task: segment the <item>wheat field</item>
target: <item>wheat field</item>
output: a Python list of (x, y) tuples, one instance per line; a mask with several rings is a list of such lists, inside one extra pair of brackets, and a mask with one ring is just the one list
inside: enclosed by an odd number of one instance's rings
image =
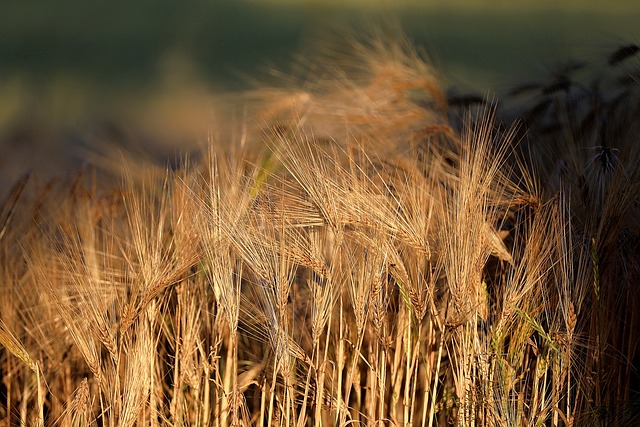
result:
[(603, 67), (570, 65), (534, 83), (517, 87), (501, 100), (446, 95), (432, 66), (400, 34), (353, 38), (349, 50), (328, 50), (302, 79), (237, 95), (218, 122), (198, 152), (187, 153), (170, 167), (124, 153), (105, 151), (95, 165), (44, 184), (29, 175), (16, 183), (0, 209), (0, 426), (374, 426), (542, 426), (633, 425), (640, 423), (639, 326), (640, 242), (640, 107), (637, 46), (625, 45), (603, 60)]

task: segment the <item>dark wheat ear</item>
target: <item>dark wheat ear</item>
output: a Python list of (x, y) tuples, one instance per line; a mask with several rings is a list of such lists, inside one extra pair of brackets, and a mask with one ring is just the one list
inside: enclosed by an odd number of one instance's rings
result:
[(613, 52), (608, 56), (607, 63), (610, 66), (614, 66), (619, 64), (640, 52), (640, 46), (633, 44), (627, 44), (620, 47)]
[(12, 220), (17, 205), (30, 178), (30, 174), (26, 174), (16, 182), (5, 199), (0, 207), (0, 240), (1, 242)]

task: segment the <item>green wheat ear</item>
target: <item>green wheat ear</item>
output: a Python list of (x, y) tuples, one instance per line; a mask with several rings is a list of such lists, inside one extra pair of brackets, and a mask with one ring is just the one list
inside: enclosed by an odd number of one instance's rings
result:
[(278, 167), (278, 163), (276, 159), (275, 155), (273, 151), (269, 150), (261, 159), (257, 169), (256, 168), (257, 172), (253, 184), (250, 189), (250, 196), (253, 200), (258, 194), (265, 184), (269, 175), (273, 175), (277, 171)]
[(543, 326), (530, 315), (520, 308), (515, 306), (511, 306), (519, 316), (520, 316), (543, 338), (547, 345), (551, 347), (555, 351), (559, 351), (558, 345), (554, 341), (550, 334), (545, 330)]
[(596, 239), (592, 238), (591, 256), (592, 258), (593, 266), (594, 284), (593, 282), (596, 299), (599, 299), (600, 292), (599, 273), (599, 263), (597, 251)]

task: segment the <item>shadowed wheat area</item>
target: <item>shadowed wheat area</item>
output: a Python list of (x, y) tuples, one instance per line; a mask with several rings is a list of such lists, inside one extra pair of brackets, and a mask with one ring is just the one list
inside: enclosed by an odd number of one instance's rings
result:
[(350, 52), (333, 51), (298, 84), (293, 79), (283, 88), (257, 90), (224, 102), (243, 113), (221, 117), (205, 147), (170, 168), (117, 155), (72, 177), (41, 185), (31, 176), (17, 182), (0, 209), (0, 426), (36, 425), (59, 426), (327, 426), (331, 425), (464, 426), (540, 426), (633, 425), (640, 421), (639, 330), (640, 230), (639, 65), (636, 45), (623, 46), (599, 64), (561, 66), (553, 75), (517, 88), (491, 107), (479, 96), (445, 96), (432, 69), (401, 36), (352, 40)]

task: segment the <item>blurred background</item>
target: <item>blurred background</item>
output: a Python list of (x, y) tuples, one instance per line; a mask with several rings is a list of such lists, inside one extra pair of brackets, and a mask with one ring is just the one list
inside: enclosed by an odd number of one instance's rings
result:
[(212, 97), (253, 87), (258, 82), (269, 81), (270, 69), (286, 72), (296, 55), (306, 55), (313, 61), (310, 40), (341, 28), (365, 28), (368, 23), (394, 18), (415, 44), (431, 58), (444, 86), (496, 96), (511, 86), (546, 74), (558, 64), (575, 59), (606, 62), (606, 57), (620, 45), (639, 42), (640, 2), (629, 0), (563, 0), (484, 1), (480, 0), (325, 0), (185, 0), (179, 1), (159, 0), (2, 0), (0, 22), (0, 198), (12, 182), (31, 169), (44, 179), (80, 166), (92, 148), (111, 141), (122, 146), (137, 144), (159, 144), (172, 150), (204, 139), (211, 130)]

